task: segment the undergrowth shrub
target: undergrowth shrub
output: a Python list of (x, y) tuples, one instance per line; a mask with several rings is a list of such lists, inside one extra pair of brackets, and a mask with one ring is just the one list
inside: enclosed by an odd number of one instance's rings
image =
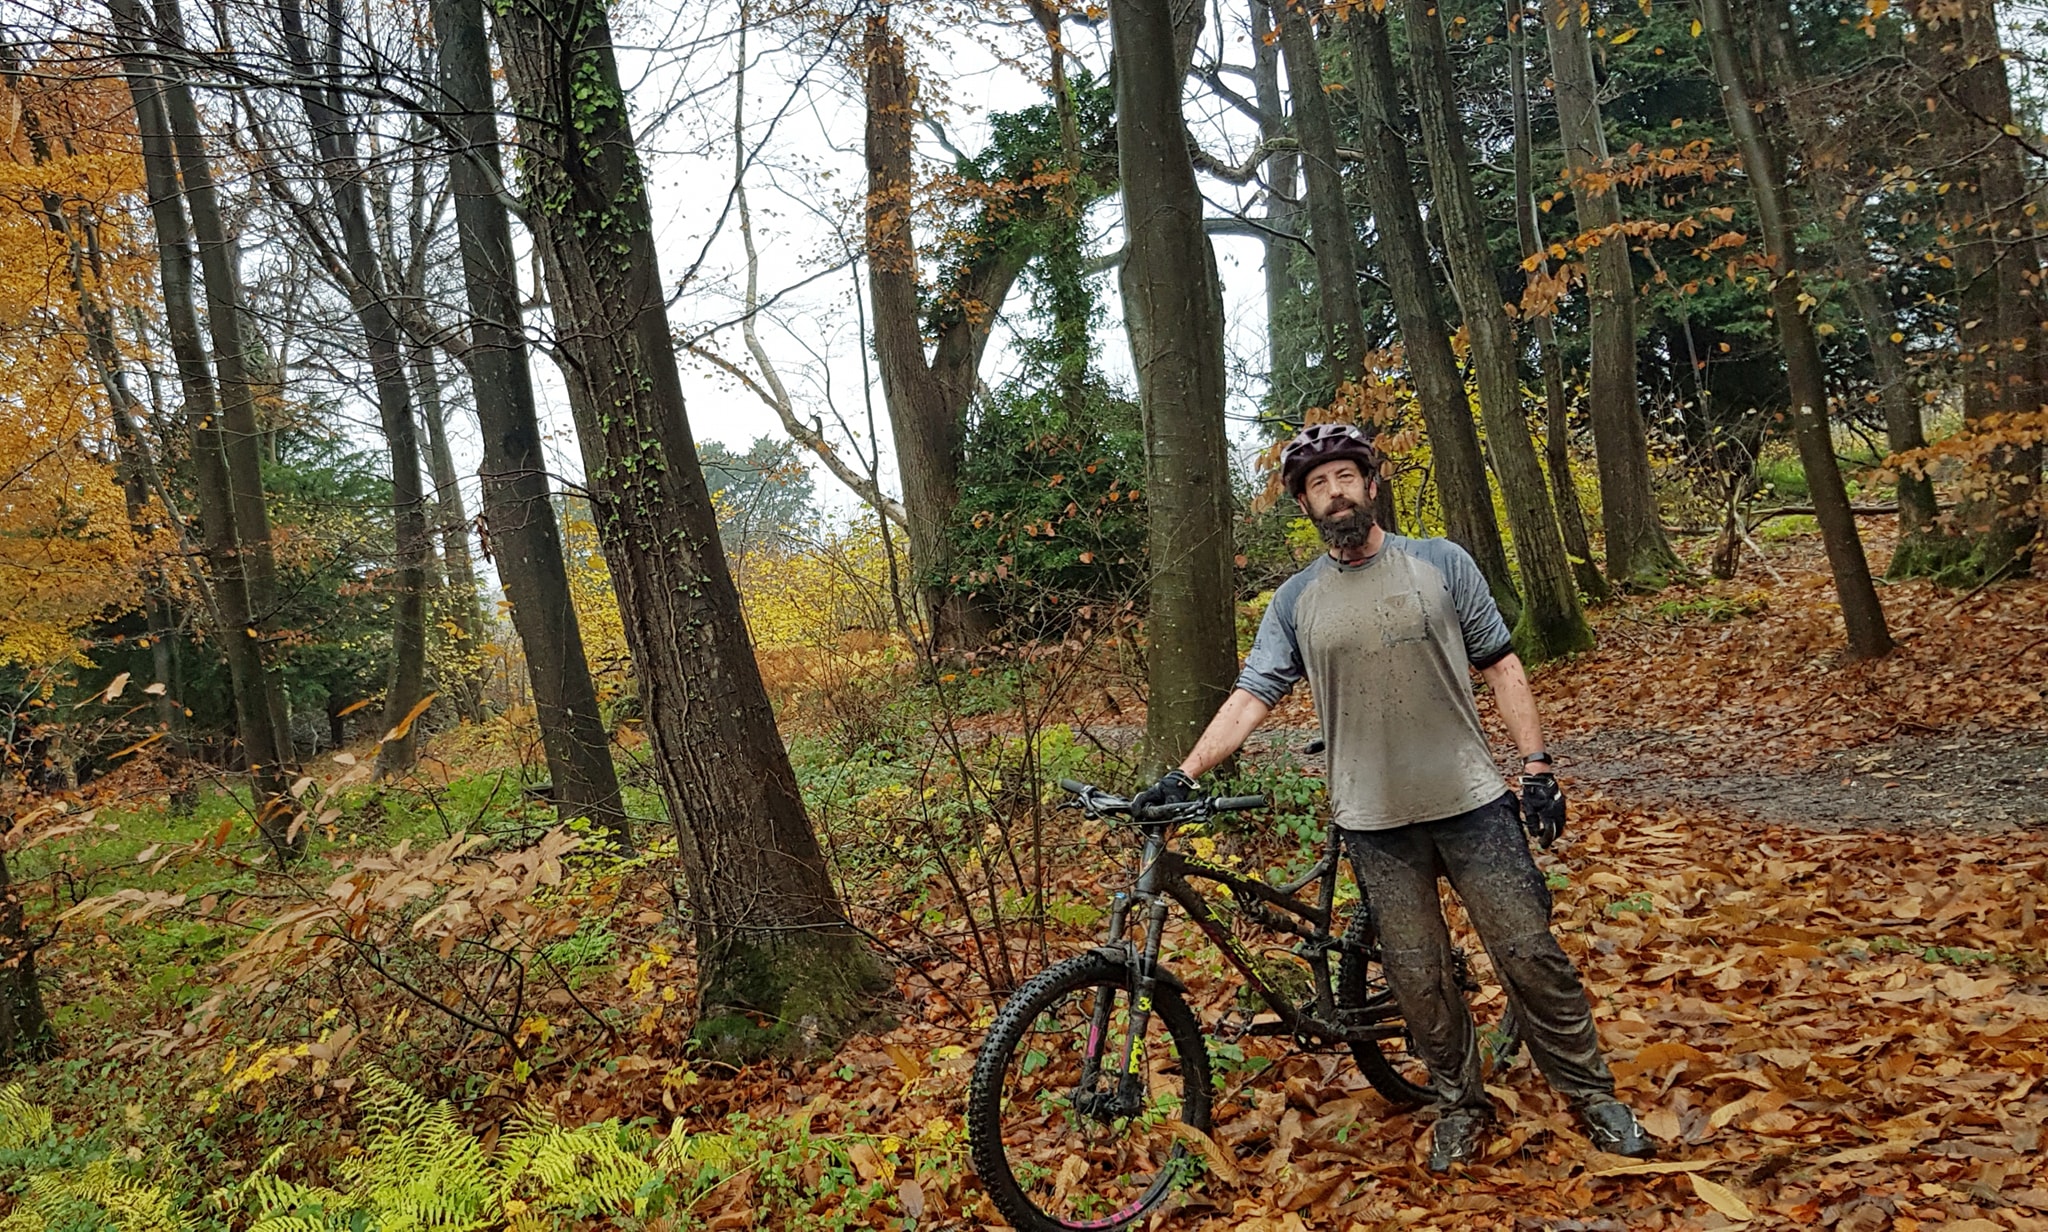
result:
[(645, 1122), (602, 1121), (567, 1127), (536, 1106), (479, 1136), (448, 1101), (430, 1099), (380, 1070), (360, 1074), (360, 1139), (348, 1154), (328, 1165), (326, 1179), (287, 1180), (280, 1172), (298, 1144), (277, 1146), (250, 1174), (201, 1196), (184, 1191), (169, 1152), (62, 1163), (49, 1151), (59, 1140), (50, 1111), (25, 1099), (18, 1084), (0, 1091), (0, 1186), (17, 1196), (0, 1227), (5, 1232), (191, 1232), (232, 1227), (261, 1232), (474, 1232), (488, 1228), (540, 1232), (577, 1227), (691, 1229), (750, 1210), (757, 1225), (793, 1229), (846, 1227), (904, 1211), (897, 1171), (906, 1167), (915, 1182), (950, 1187), (965, 1170), (964, 1131), (946, 1120), (933, 1121), (915, 1141), (886, 1135), (814, 1133), (811, 1110), (784, 1118), (733, 1114), (721, 1131), (688, 1132), (679, 1120), (665, 1136)]

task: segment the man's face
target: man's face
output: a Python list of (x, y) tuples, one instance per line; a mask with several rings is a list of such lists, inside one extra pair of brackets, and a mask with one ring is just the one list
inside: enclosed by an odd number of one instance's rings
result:
[(1354, 460), (1340, 459), (1321, 465), (1308, 473), (1299, 502), (1329, 546), (1342, 550), (1363, 547), (1374, 523), (1372, 504), (1374, 480), (1367, 478)]

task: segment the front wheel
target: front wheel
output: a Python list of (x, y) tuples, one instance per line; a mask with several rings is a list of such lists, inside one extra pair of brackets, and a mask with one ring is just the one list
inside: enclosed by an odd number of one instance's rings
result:
[(1206, 1040), (1195, 1016), (1178, 993), (1163, 983), (1156, 987), (1145, 1034), (1132, 1041), (1133, 976), (1125, 963), (1097, 952), (1062, 961), (1031, 980), (1006, 1003), (982, 1044), (970, 1088), (967, 1124), (975, 1172), (1000, 1213), (1023, 1232), (1121, 1228), (1133, 1223), (1194, 1177), (1199, 1168), (1176, 1124), (1209, 1131), (1212, 1091)]

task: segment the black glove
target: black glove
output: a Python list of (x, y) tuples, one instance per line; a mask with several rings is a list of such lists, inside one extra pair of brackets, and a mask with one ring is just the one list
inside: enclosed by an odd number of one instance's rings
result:
[(1554, 773), (1524, 774), (1520, 780), (1520, 810), (1525, 831), (1547, 851), (1566, 828), (1566, 803)]
[(1194, 795), (1197, 785), (1192, 778), (1179, 769), (1171, 769), (1153, 785), (1139, 792), (1132, 800), (1132, 816), (1143, 821), (1145, 808), (1185, 803)]

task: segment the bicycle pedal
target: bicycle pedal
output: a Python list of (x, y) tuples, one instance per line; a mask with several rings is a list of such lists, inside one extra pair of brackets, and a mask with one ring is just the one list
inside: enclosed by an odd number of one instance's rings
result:
[(1291, 1030), (1277, 1014), (1266, 1012), (1258, 1015), (1248, 1024), (1243, 1034), (1254, 1037), (1269, 1037), (1291, 1035)]

